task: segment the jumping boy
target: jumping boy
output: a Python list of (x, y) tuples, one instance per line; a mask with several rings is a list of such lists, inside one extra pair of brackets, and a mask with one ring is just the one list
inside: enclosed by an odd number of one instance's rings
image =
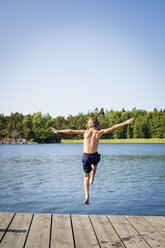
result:
[[(56, 133), (56, 134), (60, 133), (69, 134), (80, 134), (84, 135), (84, 142), (83, 147), (84, 145), (84, 151), (82, 160), (84, 172), (84, 179), (85, 199), (84, 204), (89, 204), (89, 178), (90, 180), (90, 184), (93, 184), (95, 173), (96, 173), (97, 165), (100, 160), (100, 156), (101, 156), (98, 152), (98, 146), (100, 137), (104, 134), (107, 134), (124, 126), (129, 124), (133, 124), (134, 118), (132, 118), (122, 123), (113, 126), (107, 129), (98, 130), (99, 126), (99, 122), (98, 122), (97, 118), (90, 118), (88, 122), (88, 130), (71, 130), (73, 129), (58, 130), (52, 127), (51, 128), (52, 132)], [(90, 176), (90, 171), (91, 173), (91, 179)]]

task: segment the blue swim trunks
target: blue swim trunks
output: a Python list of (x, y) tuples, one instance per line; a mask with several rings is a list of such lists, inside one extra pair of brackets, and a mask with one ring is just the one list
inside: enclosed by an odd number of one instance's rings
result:
[(82, 164), (83, 162), (83, 168), (84, 172), (90, 173), (92, 169), (92, 165), (91, 167), (92, 164), (96, 166), (97, 166), (97, 165), (101, 158), (101, 155), (97, 152), (93, 153), (83, 153)]

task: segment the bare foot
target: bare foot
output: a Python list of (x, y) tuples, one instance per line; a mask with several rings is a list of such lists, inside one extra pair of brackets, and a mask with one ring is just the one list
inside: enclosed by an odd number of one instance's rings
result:
[(89, 199), (85, 199), (84, 204), (89, 204)]
[(84, 201), (84, 204), (89, 204), (89, 197), (86, 197)]
[(94, 178), (95, 177), (91, 177), (90, 180), (90, 184), (93, 184)]

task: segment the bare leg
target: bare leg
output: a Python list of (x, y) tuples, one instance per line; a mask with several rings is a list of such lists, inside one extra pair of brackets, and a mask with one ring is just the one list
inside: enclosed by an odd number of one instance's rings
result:
[(85, 199), (84, 204), (89, 204), (89, 184), (90, 174), (85, 172), (84, 173), (84, 183), (85, 195)]
[(94, 178), (97, 168), (97, 166), (93, 165), (92, 166), (92, 171), (91, 175), (90, 184), (93, 184)]

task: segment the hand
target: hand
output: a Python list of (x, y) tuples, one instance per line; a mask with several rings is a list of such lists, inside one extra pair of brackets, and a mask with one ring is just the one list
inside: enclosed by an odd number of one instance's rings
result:
[(60, 132), (56, 129), (52, 127), (51, 126), (51, 131), (57, 134)]
[(127, 120), (126, 123), (128, 124), (132, 124), (134, 122), (134, 118), (131, 118)]

